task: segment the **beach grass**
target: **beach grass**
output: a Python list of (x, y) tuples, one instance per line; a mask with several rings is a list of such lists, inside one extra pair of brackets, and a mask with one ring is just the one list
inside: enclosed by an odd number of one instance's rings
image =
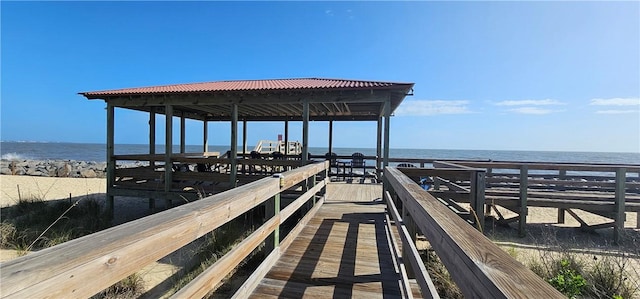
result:
[(88, 196), (69, 200), (46, 201), (38, 197), (21, 198), (15, 205), (0, 209), (0, 216), (2, 220), (0, 227), (2, 234), (0, 241), (0, 248), (22, 251), (36, 250), (56, 245), (110, 227), (110, 223), (97, 199)]

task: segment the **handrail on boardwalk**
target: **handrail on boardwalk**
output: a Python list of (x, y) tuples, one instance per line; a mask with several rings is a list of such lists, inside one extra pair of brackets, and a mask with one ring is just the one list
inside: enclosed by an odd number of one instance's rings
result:
[[(241, 296), (252, 289), (293, 239), (323, 203), (328, 162), (311, 164), (283, 173), (281, 177), (269, 177), (205, 198), (52, 247), (0, 264), (0, 298), (86, 298), (95, 294), (208, 233), (261, 204), (266, 204), (267, 216), (265, 223), (227, 254), (173, 296), (177, 298), (188, 298), (203, 297), (220, 281), (266, 240), (268, 248), (272, 249), (261, 265), (237, 292)], [(283, 240), (279, 242), (279, 225), (307, 203), (315, 204)], [(303, 194), (280, 211), (280, 192), (302, 184)]]
[[(566, 298), (541, 278), (514, 259), (466, 222), (455, 214), (398, 169), (387, 166), (384, 171), (385, 187), (394, 203), (401, 207), (404, 225), (415, 226), (429, 241), (431, 245), (466, 298)], [(431, 291), (422, 289), (423, 294)], [(403, 247), (407, 245), (403, 239)]]

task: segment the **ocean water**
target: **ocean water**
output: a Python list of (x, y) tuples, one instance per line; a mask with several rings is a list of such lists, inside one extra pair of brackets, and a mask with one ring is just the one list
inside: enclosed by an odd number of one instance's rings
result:
[[(640, 153), (571, 152), (537, 151), (472, 150), (411, 149), (392, 149), (390, 151), (390, 158), (451, 159), (510, 161), (543, 162), (601, 163), (616, 164), (640, 164)], [(0, 142), (0, 158), (11, 160), (69, 160), (106, 162), (106, 144), (78, 143), (49, 143), (27, 142)], [(115, 144), (115, 154), (143, 154), (148, 153), (148, 145), (130, 144)], [(366, 155), (374, 156), (377, 150), (370, 148), (333, 148), (334, 152), (339, 155), (350, 155), (355, 152), (360, 152)], [(311, 147), (310, 154), (323, 155), (327, 152), (327, 148)], [(185, 147), (187, 152), (202, 152), (202, 145), (189, 145)], [(212, 146), (208, 150), (224, 153), (229, 150), (228, 146)], [(156, 145), (156, 153), (164, 153), (164, 145)], [(173, 152), (179, 152), (179, 146), (173, 146)]]

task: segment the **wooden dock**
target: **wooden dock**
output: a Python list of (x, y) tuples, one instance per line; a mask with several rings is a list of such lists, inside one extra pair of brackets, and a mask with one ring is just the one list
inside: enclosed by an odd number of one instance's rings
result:
[[(401, 277), (397, 269), (386, 228), (385, 205), (381, 198), (383, 187), (379, 184), (330, 183), (327, 189), (328, 199), (276, 263), (254, 291), (251, 298), (266, 298), (270, 297), (287, 298), (347, 298), (356, 297), (379, 298), (402, 298)], [(418, 285), (412, 284), (412, 293), (417, 297), (421, 297)]]

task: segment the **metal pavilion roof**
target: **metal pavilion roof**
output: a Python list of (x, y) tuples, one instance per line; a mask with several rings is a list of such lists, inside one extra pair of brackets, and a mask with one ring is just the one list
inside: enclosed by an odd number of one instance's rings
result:
[(302, 103), (306, 101), (310, 102), (310, 120), (377, 120), (383, 112), (384, 101), (390, 99), (392, 112), (413, 88), (414, 83), (405, 83), (357, 80), (312, 78), (247, 80), (204, 82), (85, 92), (79, 93), (89, 99), (102, 99), (118, 107), (144, 111), (150, 111), (153, 106), (155, 111), (162, 114), (165, 105), (173, 105), (178, 114), (192, 119), (213, 120), (229, 120), (232, 104), (238, 104), (239, 120), (300, 120), (302, 116)]

